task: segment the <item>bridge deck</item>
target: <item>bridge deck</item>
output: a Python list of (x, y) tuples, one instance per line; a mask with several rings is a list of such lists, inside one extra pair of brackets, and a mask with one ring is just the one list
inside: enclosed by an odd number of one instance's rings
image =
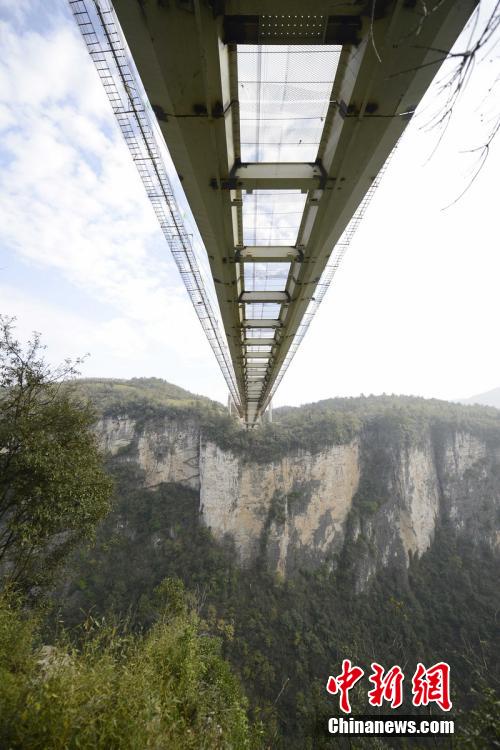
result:
[(268, 0), (179, 0), (170, 2), (115, 0), (115, 9), (206, 247), (241, 400), (244, 419), (252, 425), (268, 404), (332, 252), (403, 131), (438, 68), (444, 50), (449, 50), (474, 8), (475, 0), (444, 0), (423, 19), (418, 3), (381, 0), (373, 4), (316, 0), (308, 2)]

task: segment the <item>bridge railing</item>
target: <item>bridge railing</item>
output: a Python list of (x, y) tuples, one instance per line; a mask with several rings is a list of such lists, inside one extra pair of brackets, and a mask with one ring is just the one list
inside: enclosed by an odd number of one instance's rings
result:
[(236, 407), (241, 410), (241, 398), (225, 335), (219, 324), (217, 313), (205, 284), (190, 237), (181, 215), (155, 133), (153, 117), (142, 91), (142, 86), (136, 73), (112, 6), (107, 0), (69, 0), (69, 5), (99, 76), (117, 122), (131, 155), (197, 315), (222, 372)]

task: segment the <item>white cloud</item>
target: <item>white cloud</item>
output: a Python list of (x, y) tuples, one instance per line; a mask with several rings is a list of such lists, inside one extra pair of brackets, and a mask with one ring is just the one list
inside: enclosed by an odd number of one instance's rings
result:
[[(86, 332), (79, 339), (86, 351), (94, 346), (108, 351), (108, 362), (103, 360), (103, 373), (136, 370), (141, 361), (161, 367), (162, 356), (170, 361), (169, 371), (188, 387), (191, 379), (200, 386), (200, 377), (192, 372), (210, 359), (211, 353), (125, 146), (113, 118), (100, 83), (75, 28), (59, 15), (56, 24), (40, 33), (28, 29), (20, 33), (12, 24), (2, 23), (2, 58), (0, 62), (0, 122), (2, 141), (0, 156), (6, 163), (0, 177), (0, 241), (5, 249), (24, 261), (28, 274), (36, 274), (36, 269), (47, 268), (88, 295), (90, 307), (92, 297), (108, 310), (105, 319), (86, 327), (82, 318), (72, 319), (51, 308), (50, 299), (46, 299), (47, 311), (43, 313), (43, 291), (35, 306), (48, 327), (63, 327), (73, 340), (75, 329)], [(214, 393), (224, 398), (224, 386), (214, 374), (215, 365), (207, 364), (207, 378)], [(9, 301), (19, 313), (19, 298), (14, 287)], [(4, 288), (1, 308), (8, 313), (9, 297)], [(9, 259), (5, 251), (3, 265), (9, 268)], [(33, 305), (26, 317), (34, 318)]]
[(148, 327), (125, 317), (112, 317), (100, 321), (86, 311), (80, 313), (72, 312), (67, 305), (52, 302), (44, 293), (27, 295), (24, 290), (0, 284), (1, 311), (16, 317), (16, 335), (20, 340), (27, 341), (35, 330), (42, 333), (42, 341), (47, 347), (47, 360), (53, 364), (58, 364), (68, 357), (75, 359), (90, 353), (80, 368), (83, 376), (120, 378), (147, 376), (162, 377), (171, 382), (175, 382), (193, 392), (206, 394), (225, 402), (226, 392), (221, 383), (221, 378), (207, 342), (202, 339), (195, 352), (190, 349), (190, 343), (187, 339), (183, 348), (185, 328), (174, 321), (163, 321), (162, 325)]

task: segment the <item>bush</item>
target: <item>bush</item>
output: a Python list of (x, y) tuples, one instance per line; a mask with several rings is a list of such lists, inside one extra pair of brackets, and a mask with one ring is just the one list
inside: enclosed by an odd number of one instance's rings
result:
[(0, 747), (26, 750), (76, 748), (83, 750), (142, 749), (169, 750), (249, 748), (253, 745), (246, 715), (246, 700), (222, 655), (220, 641), (205, 632), (203, 623), (187, 603), (181, 587), (176, 584), (167, 588), (173, 606), (165, 608), (159, 620), (146, 635), (138, 636), (89, 617), (83, 628), (79, 648), (71, 644), (67, 633), (62, 633), (53, 647), (39, 647), (36, 619), (22, 613), (16, 602), (4, 596), (0, 601)]

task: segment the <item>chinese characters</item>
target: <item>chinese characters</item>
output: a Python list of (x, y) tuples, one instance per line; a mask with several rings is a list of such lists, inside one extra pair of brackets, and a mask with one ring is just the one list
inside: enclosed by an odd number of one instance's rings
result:
[[(449, 711), (453, 705), (450, 699), (450, 666), (444, 662), (439, 662), (426, 669), (422, 662), (418, 664), (411, 681), (412, 691), (412, 702), (415, 707), (424, 706), (435, 703), (444, 711)], [(391, 709), (395, 709), (403, 704), (403, 682), (405, 678), (404, 673), (398, 665), (394, 665), (387, 672), (378, 662), (372, 662), (369, 681), (373, 686), (368, 695), (369, 705), (380, 707), (385, 703), (389, 704)], [(339, 695), (340, 709), (345, 713), (351, 713), (351, 706), (349, 698), (349, 692), (363, 677), (365, 673), (363, 669), (358, 666), (353, 665), (349, 659), (344, 659), (342, 663), (342, 671), (338, 676), (329, 676), (326, 687), (327, 692), (332, 695)]]

